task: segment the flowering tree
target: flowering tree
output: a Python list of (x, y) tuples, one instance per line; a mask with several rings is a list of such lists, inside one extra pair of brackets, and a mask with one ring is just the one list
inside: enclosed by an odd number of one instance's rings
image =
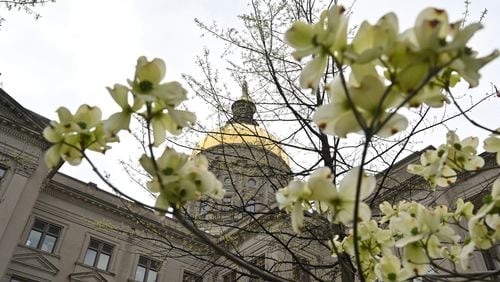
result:
[[(26, 13), (26, 14), (33, 15), (35, 19), (39, 19), (41, 16), (40, 14), (36, 12), (36, 8), (50, 2), (55, 2), (55, 0), (3, 0), (1, 1), (0, 2), (0, 7), (2, 7), (9, 11), (11, 10), (22, 11)], [(0, 15), (0, 26), (5, 19)]]
[[(293, 54), (297, 60), (309, 55), (314, 57), (303, 69), (300, 78), (300, 85), (304, 88), (317, 88), (329, 58), (339, 70), (348, 64), (351, 72), (347, 78), (342, 71), (327, 87), (331, 102), (318, 108), (313, 117), (314, 122), (324, 133), (346, 138), (347, 133), (362, 132), (366, 139), (365, 150), (369, 148), (369, 141), (374, 136), (389, 137), (406, 128), (408, 123), (404, 115), (397, 113), (402, 107), (419, 107), (423, 104), (433, 107), (440, 107), (448, 101), (446, 94), (455, 83), (457, 76), (467, 81), (472, 88), (478, 85), (479, 69), (498, 55), (496, 51), (485, 57), (477, 58), (475, 52), (465, 45), (475, 32), (481, 28), (481, 24), (472, 24), (459, 30), (459, 23), (448, 23), (447, 12), (434, 8), (427, 8), (419, 14), (414, 27), (400, 34), (398, 28), (396, 15), (390, 13), (385, 15), (374, 25), (364, 22), (360, 27), (351, 43), (347, 43), (347, 18), (342, 7), (336, 6), (322, 14), (319, 22), (315, 24), (297, 22), (285, 34), (286, 41), (296, 50)], [(280, 206), (291, 212), (294, 229), (300, 232), (303, 210), (311, 201), (315, 201), (318, 212), (326, 214), (330, 221), (353, 227), (351, 235), (341, 241), (333, 240), (335, 254), (344, 251), (355, 257), (357, 269), (361, 271), (360, 279), (403, 280), (428, 273), (432, 259), (441, 258), (448, 259), (454, 265), (459, 263), (463, 270), (467, 270), (469, 255), (475, 247), (492, 247), (498, 239), (497, 224), (493, 218), (498, 216), (496, 211), (491, 212), (498, 203), (487, 203), (476, 215), (472, 214), (472, 203), (459, 200), (457, 210), (451, 212), (445, 207), (425, 207), (415, 202), (403, 202), (395, 207), (385, 201), (380, 207), (385, 216), (379, 223), (370, 219), (370, 209), (361, 201), (370, 195), (375, 187), (375, 178), (364, 173), (365, 154), (363, 154), (360, 167), (349, 172), (338, 189), (325, 185), (332, 177), (329, 169), (320, 169), (311, 176), (308, 182), (295, 182), (278, 192), (277, 197)], [(454, 132), (449, 132), (446, 143), (435, 150), (427, 150), (422, 157), (422, 165), (409, 166), (409, 172), (423, 176), (434, 188), (438, 186), (445, 187), (455, 181), (457, 171), (471, 171), (480, 169), (485, 161), (477, 155), (478, 138), (459, 139)], [(449, 223), (469, 220), (468, 226), (471, 236), (465, 247), (458, 244), (460, 238)], [(498, 153), (498, 137), (492, 136), (485, 141), (485, 150)], [(403, 265), (394, 257), (393, 248), (401, 248), (403, 252)], [(492, 202), (499, 201), (497, 190), (500, 184), (498, 179), (493, 185)], [(364, 242), (376, 242), (377, 247), (373, 249), (360, 248)], [(389, 222), (388, 228), (380, 228), (385, 222)], [(369, 231), (360, 233), (361, 228)]]
[[(332, 255), (338, 257), (343, 279), (353, 279), (351, 260), (359, 280), (401, 281), (428, 275), (431, 267), (437, 268), (443, 276), (470, 278), (467, 273), (470, 255), (475, 249), (484, 250), (496, 245), (500, 237), (500, 179), (491, 183), (491, 194), (480, 208), (475, 210), (472, 203), (459, 198), (452, 208), (444, 206), (425, 206), (415, 201), (383, 202), (379, 207), (383, 217), (372, 217), (372, 207), (363, 200), (375, 198), (373, 194), (380, 184), (367, 168), (371, 161), (370, 154), (379, 138), (390, 138), (410, 127), (416, 128), (405, 114), (405, 109), (424, 109), (428, 111), (455, 100), (450, 89), (462, 78), (473, 88), (479, 84), (479, 69), (498, 56), (497, 51), (480, 58), (466, 43), (482, 25), (472, 24), (460, 29), (460, 22), (450, 23), (446, 12), (435, 8), (427, 8), (419, 14), (413, 27), (403, 32), (399, 30), (397, 17), (392, 13), (386, 14), (374, 25), (363, 21), (352, 40), (348, 40), (348, 18), (343, 7), (335, 5), (321, 12), (319, 18), (309, 17), (294, 23), (285, 33), (279, 49), (286, 50), (285, 43), (293, 49), (292, 56), (297, 60), (312, 57), (301, 70), (296, 82), (285, 69), (277, 72), (271, 59), (279, 56), (271, 43), (275, 34), (265, 34), (265, 25), (272, 26), (270, 21), (259, 19), (260, 10), (254, 5), (254, 18), (246, 18), (260, 33), (258, 54), (264, 54), (265, 61), (253, 61), (257, 74), (259, 67), (267, 68), (272, 84), (288, 106), (288, 110), (304, 128), (308, 128), (319, 141), (320, 146), (312, 146), (325, 166), (302, 167), (303, 174), (310, 174), (306, 180), (293, 180), (275, 194), (279, 207), (290, 214), (291, 226), (296, 233), (308, 232), (304, 215), (323, 219), (323, 224), (335, 227), (325, 239)], [(74, 115), (64, 107), (57, 110), (60, 122), (54, 122), (43, 132), (46, 139), (55, 144), (47, 151), (46, 160), (49, 167), (57, 167), (61, 159), (77, 166), (83, 158), (92, 163), (85, 150), (104, 152), (110, 148), (110, 143), (118, 141), (122, 131), (130, 130), (131, 117), (136, 116), (143, 120), (147, 133), (147, 151), (138, 161), (150, 177), (146, 185), (150, 191), (157, 194), (155, 209), (161, 213), (171, 213), (187, 228), (228, 259), (267, 280), (280, 281), (285, 279), (261, 269), (219, 246), (185, 218), (184, 206), (205, 196), (218, 200), (224, 196), (222, 185), (208, 169), (207, 159), (202, 154), (191, 158), (168, 147), (164, 148), (167, 132), (176, 136), (195, 122), (195, 114), (178, 108), (186, 98), (186, 90), (177, 82), (163, 83), (165, 64), (160, 58), (149, 61), (144, 57), (139, 57), (134, 77), (127, 85), (116, 84), (108, 90), (122, 110), (103, 120), (99, 108), (83, 104)], [(478, 171), (485, 165), (478, 153), (479, 139), (472, 137), (461, 139), (453, 132), (449, 132), (444, 145), (425, 151), (421, 157), (421, 164), (408, 166), (408, 171), (428, 181), (430, 191), (444, 189), (455, 182), (460, 173)], [(355, 161), (345, 161), (339, 166), (336, 156), (339, 143), (354, 134), (361, 134), (360, 157)], [(497, 154), (496, 161), (500, 166), (500, 130), (482, 128), (490, 131), (491, 136), (484, 140), (484, 150)], [(284, 76), (294, 88), (294, 96), (288, 96), (282, 88)], [(309, 90), (318, 103), (306, 103), (310, 100), (300, 88)], [(448, 261), (450, 268), (436, 266), (435, 260)], [(290, 104), (303, 100), (299, 110)], [(236, 40), (232, 42), (244, 46), (249, 42)], [(498, 275), (498, 270), (480, 275)], [(462, 236), (459, 229), (467, 231), (468, 235)], [(280, 57), (278, 61), (285, 62), (288, 58)], [(315, 127), (309, 121), (309, 114), (312, 118)], [(198, 86), (192, 78), (191, 85)], [(290, 63), (299, 68), (301, 64)]]

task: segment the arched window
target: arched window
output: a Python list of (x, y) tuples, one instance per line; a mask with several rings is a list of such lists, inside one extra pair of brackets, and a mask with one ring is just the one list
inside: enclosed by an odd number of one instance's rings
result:
[(251, 200), (248, 200), (245, 206), (245, 210), (248, 212), (255, 212), (255, 205), (256, 203), (254, 199), (249, 199)]
[(208, 202), (204, 201), (200, 202), (200, 214), (201, 216), (205, 215), (208, 211)]
[(222, 210), (224, 211), (228, 211), (232, 209), (232, 199), (231, 195), (226, 195), (223, 197), (222, 204)]

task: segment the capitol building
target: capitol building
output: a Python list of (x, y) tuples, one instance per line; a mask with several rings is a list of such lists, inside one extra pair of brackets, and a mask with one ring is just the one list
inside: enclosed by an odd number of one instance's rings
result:
[[(0, 88), (0, 282), (33, 281), (87, 281), (91, 282), (118, 281), (176, 282), (185, 281), (201, 282), (262, 281), (232, 263), (212, 250), (175, 220), (169, 217), (160, 217), (151, 210), (100, 189), (93, 182), (86, 183), (59, 172), (49, 172), (43, 160), (44, 151), (51, 145), (41, 135), (49, 120), (24, 107)], [(189, 220), (220, 246), (264, 270), (290, 281), (330, 281), (339, 276), (335, 258), (331, 257), (327, 241), (330, 230), (325, 230), (324, 224), (311, 216), (306, 217), (306, 234), (298, 235), (291, 230), (289, 215), (277, 209), (274, 193), (294, 178), (288, 156), (277, 140), (254, 119), (256, 107), (244, 88), (242, 97), (231, 105), (232, 115), (224, 125), (203, 136), (193, 154), (204, 154), (209, 161), (209, 168), (223, 184), (226, 193), (221, 201), (204, 200), (186, 205), (186, 214)], [(480, 183), (494, 178), (500, 173), (499, 169), (491, 169), (463, 179), (457, 183), (452, 194), (443, 197), (443, 201), (450, 201), (458, 194), (470, 199), (486, 193)], [(405, 172), (406, 164), (418, 161), (418, 156), (414, 154), (403, 160), (394, 172), (399, 175), (386, 183), (392, 187), (381, 194), (382, 199), (406, 195), (408, 184), (417, 181)], [(472, 263), (474, 270), (498, 269), (498, 252), (494, 249), (490, 252), (478, 253)], [(417, 191), (411, 197), (419, 196)]]

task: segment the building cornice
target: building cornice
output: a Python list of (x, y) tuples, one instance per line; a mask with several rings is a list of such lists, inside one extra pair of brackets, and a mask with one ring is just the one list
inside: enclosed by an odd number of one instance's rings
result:
[[(169, 238), (174, 239), (180, 242), (190, 241), (193, 246), (200, 247), (204, 246), (194, 236), (190, 234), (176, 221), (168, 218), (162, 219), (156, 215), (152, 211), (107, 192), (99, 189), (93, 184), (76, 183), (84, 187), (74, 188), (71, 186), (57, 181), (53, 179), (49, 183), (42, 191), (47, 194), (57, 197), (59, 192), (78, 201), (81, 201), (98, 208), (106, 212), (114, 214), (119, 217), (124, 218), (133, 222), (139, 220), (143, 223), (159, 230), (168, 235)], [(94, 191), (87, 193), (89, 189)], [(124, 207), (125, 203), (129, 207)]]

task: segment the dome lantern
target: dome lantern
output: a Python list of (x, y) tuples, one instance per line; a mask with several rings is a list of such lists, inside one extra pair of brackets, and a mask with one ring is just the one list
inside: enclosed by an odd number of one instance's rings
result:
[(233, 117), (228, 121), (231, 123), (241, 123), (255, 125), (259, 125), (256, 121), (253, 116), (256, 112), (256, 108), (255, 104), (251, 100), (248, 91), (248, 85), (246, 81), (244, 81), (242, 87), (242, 95), (240, 99), (234, 102), (231, 108)]

